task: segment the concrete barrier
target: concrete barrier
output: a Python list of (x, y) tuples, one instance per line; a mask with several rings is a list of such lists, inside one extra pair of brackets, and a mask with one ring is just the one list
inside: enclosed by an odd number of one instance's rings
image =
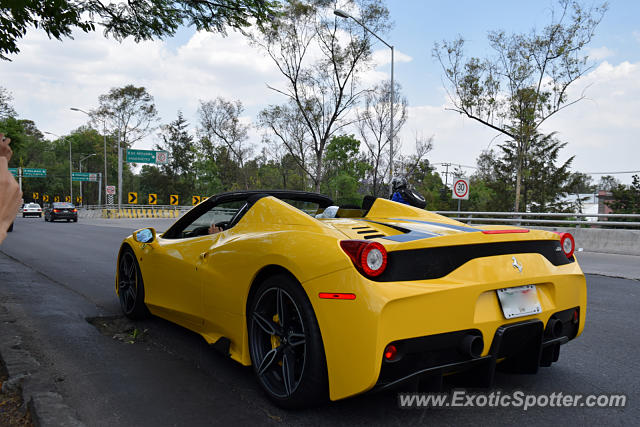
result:
[(114, 208), (112, 209), (80, 209), (78, 213), (80, 218), (88, 218), (93, 219), (97, 218), (118, 219), (151, 218), (178, 218), (182, 215), (183, 211), (175, 209), (161, 209), (139, 208), (124, 208), (120, 209)]
[(581, 248), (585, 251), (592, 252), (597, 252), (613, 254), (630, 255), (640, 256), (640, 230), (622, 229), (607, 229), (583, 228), (561, 227), (529, 227), (551, 231), (567, 232), (571, 233), (574, 237), (577, 249)]

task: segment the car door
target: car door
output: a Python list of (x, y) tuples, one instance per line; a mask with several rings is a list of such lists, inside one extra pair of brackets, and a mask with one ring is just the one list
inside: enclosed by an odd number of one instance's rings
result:
[(168, 238), (158, 237), (156, 243), (145, 248), (147, 258), (143, 261), (146, 293), (145, 301), (150, 308), (162, 316), (192, 329), (200, 330), (204, 317), (203, 284), (200, 268), (208, 251), (215, 246), (223, 233), (209, 234), (208, 229), (213, 224), (228, 221), (244, 202), (212, 207), (204, 211), (192, 221), (184, 225), (177, 238)]

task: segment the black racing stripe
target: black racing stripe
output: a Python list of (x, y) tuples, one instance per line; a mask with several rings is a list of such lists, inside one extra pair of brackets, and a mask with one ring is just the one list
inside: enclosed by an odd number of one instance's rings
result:
[(560, 241), (550, 240), (538, 240), (534, 241), (502, 242), (453, 246), (395, 251), (388, 253), (388, 265), (386, 270), (379, 276), (369, 279), (381, 282), (423, 280), (444, 277), (472, 259), (501, 255), (527, 253), (539, 253), (556, 266), (567, 264), (574, 262), (575, 258), (568, 259), (561, 250)]

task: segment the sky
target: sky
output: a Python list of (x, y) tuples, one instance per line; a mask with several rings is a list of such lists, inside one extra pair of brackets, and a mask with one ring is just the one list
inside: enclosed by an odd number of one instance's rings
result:
[[(20, 116), (34, 121), (40, 130), (62, 135), (67, 134), (87, 122), (85, 114), (71, 111), (70, 106), (87, 110), (97, 107), (98, 97), (112, 88), (132, 84), (145, 87), (154, 98), (163, 124), (174, 120), (179, 109), (192, 126), (196, 126), (198, 102), (222, 97), (241, 100), (246, 109), (242, 120), (255, 123), (258, 112), (269, 105), (285, 103), (284, 98), (266, 86), (283, 87), (284, 83), (273, 62), (238, 33), (230, 32), (227, 37), (182, 27), (175, 36), (166, 40), (136, 43), (129, 38), (121, 43), (97, 33), (74, 33), (74, 39), (51, 40), (40, 30), (30, 29), (26, 37), (19, 42), (20, 54), (11, 56), (12, 62), (0, 61), (0, 85), (13, 92), (15, 108)], [(382, 38), (395, 47), (395, 80), (400, 83), (409, 105), (409, 118), (399, 136), (403, 153), (411, 154), (416, 137), (433, 137), (434, 148), (427, 156), (432, 164), (450, 163), (473, 167), (480, 152), (504, 141), (496, 132), (446, 109), (450, 104), (444, 89), (441, 67), (430, 55), (435, 42), (454, 39), (460, 35), (467, 41), (467, 52), (474, 56), (491, 55), (486, 33), (495, 30), (520, 33), (545, 26), (549, 21), (553, 1), (484, 1), (460, 0), (456, 2), (413, 0), (387, 0), (394, 27)], [(640, 170), (640, 65), (640, 1), (613, 0), (587, 51), (593, 69), (572, 87), (571, 94), (577, 96), (584, 92), (587, 99), (559, 113), (543, 125), (542, 132), (555, 131), (560, 139), (568, 143), (561, 157), (575, 156), (572, 170), (591, 173), (597, 182), (601, 172), (620, 172)], [(390, 50), (380, 43), (374, 46), (375, 67), (363, 76), (363, 85), (373, 85), (390, 76)], [(134, 146), (141, 149), (152, 148), (159, 138), (154, 134)], [(631, 173), (614, 174), (623, 183), (631, 183)], [(260, 146), (260, 133), (253, 129), (250, 134), (256, 146)], [(473, 169), (464, 167), (465, 172), (473, 174)]]

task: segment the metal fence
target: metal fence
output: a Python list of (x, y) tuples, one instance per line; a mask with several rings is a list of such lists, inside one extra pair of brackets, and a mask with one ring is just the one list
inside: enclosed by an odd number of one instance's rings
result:
[(640, 228), (640, 214), (598, 214), (564, 213), (500, 212), (476, 212), (454, 211), (435, 211), (437, 213), (468, 224), (495, 223), (521, 225), (573, 226), (587, 228)]

